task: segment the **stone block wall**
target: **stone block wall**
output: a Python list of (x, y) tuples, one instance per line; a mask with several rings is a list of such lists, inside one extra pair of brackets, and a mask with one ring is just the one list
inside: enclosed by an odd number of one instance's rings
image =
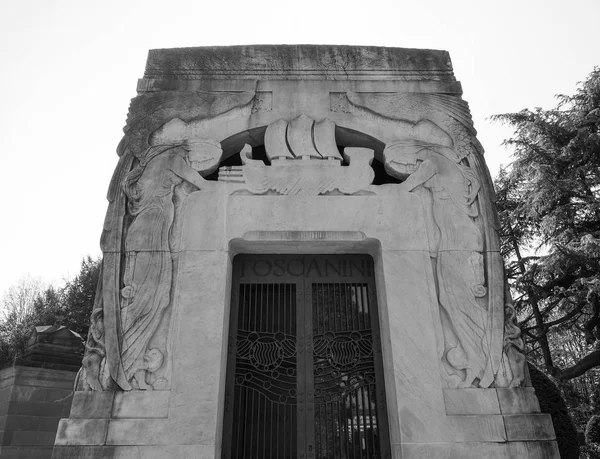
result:
[(14, 366), (0, 370), (0, 458), (25, 458), (38, 459), (51, 457), (59, 419), (69, 416), (73, 393), (73, 386), (76, 375), (75, 371), (19, 366)]

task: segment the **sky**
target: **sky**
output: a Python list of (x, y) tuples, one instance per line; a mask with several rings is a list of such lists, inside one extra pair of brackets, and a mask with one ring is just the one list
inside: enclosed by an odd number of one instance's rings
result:
[(463, 83), (463, 98), (469, 102), (479, 140), (485, 146), (487, 163), (494, 177), (500, 164), (510, 163), (510, 152), (500, 145), (513, 131), (488, 120), (491, 115), (535, 107), (552, 108), (556, 103), (555, 94), (571, 94), (600, 61), (597, 19), (600, 15), (599, 0), (409, 1), (311, 1), (292, 2), (258, 1), (222, 1), (88, 0), (0, 0), (0, 86), (3, 90), (0, 105), (0, 193), (3, 208), (0, 229), (0, 294), (26, 274), (57, 285), (77, 274), (84, 255), (99, 256), (99, 240), (107, 205), (106, 190), (117, 162), (116, 147), (121, 137), (130, 99), (135, 97), (137, 79), (142, 77), (148, 50), (156, 48), (250, 44), (340, 44), (439, 49), (449, 50), (457, 79)]

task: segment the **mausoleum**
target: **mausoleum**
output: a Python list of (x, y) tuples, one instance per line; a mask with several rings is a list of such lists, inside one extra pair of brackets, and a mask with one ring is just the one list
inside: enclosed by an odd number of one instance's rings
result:
[(559, 458), (550, 416), (542, 413), (528, 379), (521, 339), (505, 278), (499, 245), (493, 187), (468, 107), (446, 51), (352, 46), (262, 45), (151, 50), (117, 150), (119, 158), (108, 192), (108, 209), (101, 240), (103, 266), (82, 368), (77, 380), (70, 417), (60, 421), (53, 458), (223, 458), (227, 459), (440, 458)]

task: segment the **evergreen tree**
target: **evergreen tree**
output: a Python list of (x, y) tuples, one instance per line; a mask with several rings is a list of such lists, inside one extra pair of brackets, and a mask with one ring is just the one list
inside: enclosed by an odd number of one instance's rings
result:
[(85, 338), (88, 332), (91, 312), (93, 307), (100, 272), (101, 260), (99, 259), (94, 260), (89, 255), (82, 260), (80, 271), (71, 281), (67, 282), (65, 286), (62, 290), (62, 303), (65, 315), (62, 324), (74, 331), (78, 333)]
[(9, 289), (3, 297), (0, 307), (4, 317), (0, 319), (0, 366), (6, 365), (24, 352), (33, 327), (41, 325), (63, 325), (85, 337), (89, 327), (89, 320), (93, 306), (100, 271), (101, 259), (94, 260), (89, 255), (82, 260), (80, 271), (73, 279), (65, 281), (64, 285), (59, 288), (52, 286), (43, 289), (41, 282), (26, 276), (17, 284)]
[[(504, 142), (514, 150), (514, 162), (501, 171), (496, 181), (497, 199), (501, 222), (502, 250), (509, 263), (507, 271), (515, 296), (515, 301), (525, 339), (529, 342), (533, 357), (558, 379), (572, 379), (600, 365), (600, 350), (596, 349), (600, 314), (600, 68), (595, 68), (573, 96), (558, 96), (558, 106), (551, 110), (536, 109), (494, 116), (498, 120), (515, 128), (514, 137)], [(540, 248), (537, 255), (531, 256), (532, 246)]]

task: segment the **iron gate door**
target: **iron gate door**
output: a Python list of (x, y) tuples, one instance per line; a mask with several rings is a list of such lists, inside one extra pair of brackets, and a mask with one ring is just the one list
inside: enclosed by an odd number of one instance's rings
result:
[(286, 458), (315, 459), (370, 459), (390, 457), (386, 405), (372, 258), (366, 255), (237, 255), (234, 260), (222, 451), (225, 459), (282, 459)]

